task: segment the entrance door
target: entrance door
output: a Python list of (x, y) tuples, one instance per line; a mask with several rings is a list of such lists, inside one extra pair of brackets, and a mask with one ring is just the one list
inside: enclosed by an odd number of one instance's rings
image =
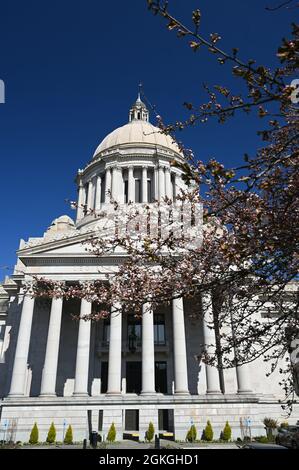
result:
[(140, 394), (141, 392), (141, 362), (139, 361), (129, 361), (127, 362), (126, 363), (126, 392), (129, 393), (133, 393)]
[(163, 361), (156, 361), (155, 364), (155, 382), (156, 392), (167, 394), (167, 363)]

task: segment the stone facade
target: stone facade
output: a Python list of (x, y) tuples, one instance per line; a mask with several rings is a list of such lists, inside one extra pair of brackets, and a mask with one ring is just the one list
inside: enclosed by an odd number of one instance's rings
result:
[[(154, 312), (146, 311), (140, 323), (136, 325), (128, 316), (112, 313), (110, 324), (102, 320), (96, 323), (72, 320), (72, 314), (89, 314), (92, 305), (87, 301), (35, 300), (23, 293), (23, 284), (35, 275), (63, 281), (104, 280), (106, 271), (116, 270), (121, 260), (121, 255), (99, 258), (86, 251), (82, 243), (89, 235), (103, 226), (103, 222), (88, 214), (88, 210), (100, 211), (108, 207), (110, 194), (121, 203), (150, 203), (165, 196), (174, 200), (184, 185), (180, 169), (169, 166), (172, 159), (182, 160), (179, 150), (173, 142), (148, 122), (148, 110), (139, 98), (130, 110), (130, 122), (108, 135), (98, 147), (91, 161), (77, 176), (79, 205), (75, 222), (66, 215), (55, 219), (42, 237), (21, 240), (14, 274), (3, 283), (0, 290), (0, 412), (2, 432), (12, 432), (16, 440), (28, 441), (31, 428), (37, 421), (41, 440), (45, 440), (51, 422), (56, 423), (57, 439), (61, 441), (66, 425), (72, 424), (75, 441), (84, 439), (92, 429), (106, 435), (111, 424), (115, 423), (118, 440), (127, 431), (138, 431), (142, 440), (151, 420), (156, 431), (173, 432), (176, 439), (184, 440), (191, 424), (196, 424), (200, 436), (208, 418), (212, 423), (216, 439), (228, 420), (232, 428), (234, 438), (239, 437), (243, 431), (240, 421), (250, 418), (252, 434), (264, 434), (262, 421), (265, 415), (284, 420), (279, 400), (281, 396), (277, 374), (265, 377), (266, 367), (262, 360), (234, 369), (224, 370), (222, 378), (216, 368), (204, 365), (200, 358), (203, 345), (215, 343), (215, 334), (205, 323), (211, 316), (208, 292), (202, 300), (206, 320), (190, 316), (190, 304), (180, 298)], [(295, 407), (289, 422), (294, 423), (299, 419), (299, 409)], [(134, 348), (130, 342), (136, 328)]]

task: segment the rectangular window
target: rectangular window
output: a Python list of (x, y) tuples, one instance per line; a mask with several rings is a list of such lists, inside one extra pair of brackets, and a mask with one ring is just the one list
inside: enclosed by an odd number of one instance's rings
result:
[(129, 409), (131, 410), (125, 410), (125, 430), (128, 431), (138, 431), (139, 429), (139, 410)]
[(108, 384), (108, 362), (101, 362), (101, 393), (105, 393), (107, 392)]
[(126, 392), (129, 393), (133, 393), (140, 394), (142, 385), (141, 383), (142, 367), (142, 363), (139, 361), (129, 361), (127, 362), (126, 363)]
[(136, 203), (140, 203), (141, 201), (141, 180), (139, 179), (135, 179), (135, 201)]
[(98, 431), (102, 431), (103, 429), (103, 410), (99, 410), (98, 423)]
[(128, 180), (124, 180), (124, 202), (127, 203), (128, 203)]
[(101, 203), (105, 203), (105, 179), (103, 175), (101, 178)]
[(106, 319), (104, 320), (103, 329), (103, 342), (108, 343), (109, 343), (110, 337), (110, 319)]
[(156, 392), (166, 394), (167, 392), (167, 362), (163, 361), (156, 361), (155, 364), (155, 384)]
[(136, 343), (139, 344), (140, 344), (141, 340), (141, 322), (140, 318), (136, 318), (135, 316), (131, 314), (132, 315), (128, 315), (127, 325), (128, 327), (127, 331), (128, 335), (128, 340), (130, 339), (130, 335), (135, 335), (136, 337)]
[(160, 431), (174, 432), (174, 410), (172, 409), (158, 409), (158, 426)]
[(154, 340), (155, 344), (157, 344), (164, 345), (166, 341), (165, 332), (165, 318), (163, 314), (155, 314), (154, 317)]
[(147, 181), (147, 200), (148, 202), (152, 202), (153, 201), (152, 194), (152, 182), (149, 178)]
[(88, 198), (89, 188), (89, 184), (86, 184), (85, 187), (85, 199), (84, 204), (87, 205)]

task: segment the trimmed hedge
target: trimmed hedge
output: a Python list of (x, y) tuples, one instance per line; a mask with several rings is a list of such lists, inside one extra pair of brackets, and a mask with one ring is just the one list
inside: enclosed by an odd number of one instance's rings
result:
[(224, 428), (222, 432), (222, 436), (221, 436), (224, 441), (230, 441), (232, 436), (232, 431), (230, 426), (228, 422), (227, 420)]
[(148, 442), (151, 442), (153, 440), (155, 431), (154, 426), (152, 422), (150, 422), (147, 430), (145, 434), (145, 437)]
[(212, 441), (213, 439), (214, 434), (212, 426), (209, 420), (208, 419), (207, 424), (203, 432), (203, 440), (208, 441)]
[(56, 429), (54, 423), (52, 422), (50, 427), (48, 433), (46, 441), (50, 444), (54, 443), (56, 440)]
[(69, 425), (64, 438), (64, 443), (67, 444), (73, 444), (73, 434), (72, 427), (73, 426)]
[(108, 432), (107, 437), (107, 441), (110, 442), (114, 442), (116, 438), (116, 430), (115, 426), (113, 421)]
[(37, 425), (37, 423), (35, 422), (30, 434), (29, 443), (32, 444), (37, 444), (39, 440), (39, 433)]
[(196, 441), (197, 433), (196, 427), (193, 423), (188, 431), (186, 436), (186, 440), (189, 442), (194, 442)]

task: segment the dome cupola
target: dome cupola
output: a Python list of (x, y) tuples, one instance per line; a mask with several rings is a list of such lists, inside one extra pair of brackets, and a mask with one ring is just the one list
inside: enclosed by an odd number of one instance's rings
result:
[(131, 108), (129, 114), (129, 122), (136, 120), (149, 122), (149, 113), (147, 108), (145, 104), (141, 99), (140, 97), (140, 93), (139, 91), (138, 96), (136, 101)]

